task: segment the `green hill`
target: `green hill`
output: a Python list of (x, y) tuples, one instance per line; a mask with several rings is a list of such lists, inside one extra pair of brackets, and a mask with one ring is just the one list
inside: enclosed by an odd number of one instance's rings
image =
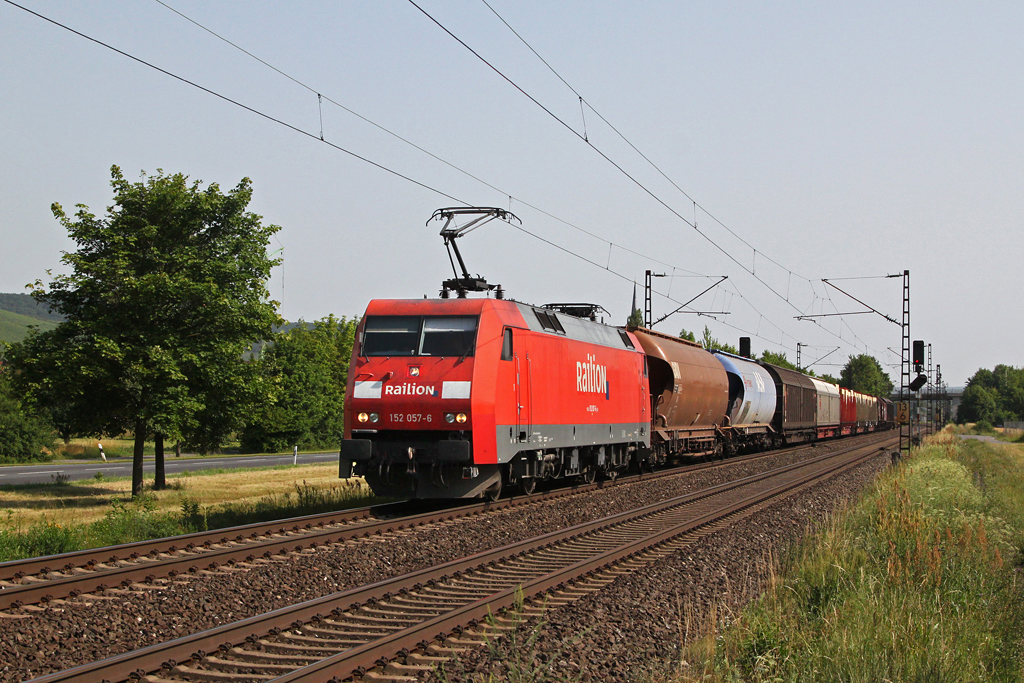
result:
[(63, 321), (63, 317), (56, 313), (51, 312), (48, 308), (40, 304), (28, 294), (18, 293), (0, 293), (0, 309), (21, 315), (55, 323)]
[(37, 325), (41, 331), (54, 329), (58, 323), (16, 313), (0, 308), (0, 341), (9, 343), (19, 341), (29, 333), (29, 325)]

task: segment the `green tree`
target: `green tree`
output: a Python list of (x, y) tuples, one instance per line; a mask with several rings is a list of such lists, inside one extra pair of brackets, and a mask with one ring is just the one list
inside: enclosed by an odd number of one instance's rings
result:
[(132, 495), (142, 493), (142, 458), (145, 439), (152, 434), (157, 440), (157, 487), (163, 486), (163, 437), (193, 439), (212, 445), (243, 421), (265, 397), (268, 390), (256, 366), (243, 361), (243, 353), (255, 342), (269, 337), (278, 317), (265, 284), (276, 261), (267, 257), (266, 248), (278, 226), (262, 224), (260, 216), (245, 210), (252, 196), (251, 182), (246, 178), (226, 194), (214, 183), (205, 188), (181, 174), (146, 176), (138, 183), (127, 182), (117, 166), (111, 168), (114, 203), (100, 219), (81, 204), (73, 220), (56, 202), (51, 209), (78, 247), (61, 258), (71, 274), (55, 276), (47, 288), (38, 280), (33, 297), (67, 319), (54, 330), (33, 335), (12, 347), (7, 357), (16, 370), (15, 383), (34, 404), (51, 412), (63, 435), (134, 435)]
[(705, 326), (701, 342), (704, 348), (708, 350), (719, 350), (738, 355), (739, 353), (737, 348), (727, 343), (721, 342), (712, 336), (710, 329), (706, 326)]
[(694, 333), (691, 331), (687, 331), (685, 328), (680, 330), (679, 337), (681, 339), (693, 342), (696, 342), (696, 338)]
[(839, 385), (841, 381), (840, 379), (827, 374), (823, 374), (818, 377), (822, 381), (836, 385)]
[(16, 397), (10, 386), (10, 373), (4, 370), (4, 366), (0, 362), (0, 463), (17, 463), (37, 461), (46, 461), (53, 458), (44, 450), (52, 447), (54, 440), (53, 430), (44, 419), (29, 412)]
[(309, 326), (300, 321), (299, 326), (279, 334), (265, 348), (260, 363), (265, 378), (275, 386), (275, 398), (253, 415), (240, 436), (243, 450), (251, 452), (284, 451), (296, 445), (302, 448), (336, 447), (342, 437), (344, 400), (348, 368), (357, 321), (329, 316)]
[(891, 396), (894, 384), (875, 357), (865, 354), (850, 356), (840, 375), (840, 385), (847, 388), (867, 394), (886, 397)]
[(970, 422), (987, 422), (991, 424), (996, 424), (1000, 421), (997, 416), (999, 411), (999, 392), (994, 388), (987, 388), (983, 383), (968, 383), (963, 392), (960, 404), (957, 410), (957, 421), (961, 423)]
[(1007, 420), (1017, 420), (1024, 416), (1024, 369), (1001, 364), (990, 370), (981, 368), (969, 379), (961, 399), (957, 414), (957, 421), (961, 423), (985, 421), (997, 426)]
[(644, 319), (642, 311), (639, 309), (634, 308), (627, 320), (626, 325), (629, 328), (642, 328), (644, 325)]
[[(799, 370), (797, 366), (788, 360), (785, 353), (775, 352), (763, 350), (760, 359), (773, 365), (797, 371)], [(809, 373), (813, 376), (813, 372)]]

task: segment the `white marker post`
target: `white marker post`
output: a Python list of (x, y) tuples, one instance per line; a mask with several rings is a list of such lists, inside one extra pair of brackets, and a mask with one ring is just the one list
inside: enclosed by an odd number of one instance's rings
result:
[(293, 465), (297, 465), (297, 451), (298, 449), (296, 444), (293, 448)]
[(104, 462), (108, 462), (104, 452), (103, 448), (102, 443), (98, 443), (98, 448), (101, 456)]

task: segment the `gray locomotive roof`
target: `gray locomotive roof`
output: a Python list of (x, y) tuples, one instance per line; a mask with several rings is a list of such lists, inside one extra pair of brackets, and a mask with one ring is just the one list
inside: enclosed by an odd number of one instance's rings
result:
[[(624, 341), (619, 328), (563, 314), (553, 310), (516, 302), (525, 321), (531, 331), (553, 335), (619, 349), (630, 349)], [(564, 330), (564, 334), (560, 332), (547, 329), (543, 326), (537, 316), (536, 311), (555, 317)]]

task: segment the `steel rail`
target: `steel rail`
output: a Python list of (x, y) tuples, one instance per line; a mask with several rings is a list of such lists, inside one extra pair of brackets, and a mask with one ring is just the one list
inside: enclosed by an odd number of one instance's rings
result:
[[(646, 518), (672, 508), (689, 505), (723, 493), (757, 483), (860, 451), (862, 460), (878, 453), (877, 444), (859, 445), (764, 473), (754, 475), (696, 492), (543, 535), (366, 586), (358, 587), (238, 622), (38, 678), (35, 683), (75, 683), (101, 680), (120, 681), (177, 666), (178, 661), (206, 659), (208, 652), (227, 652), (241, 644), (258, 641), (259, 635), (323, 621), (325, 612), (337, 616), (348, 610), (391, 598), (395, 595), (462, 575), (471, 570), (494, 565), (498, 561), (523, 556), (526, 552), (553, 548), (556, 544), (631, 521)], [(423, 640), (422, 634), (434, 629), (431, 637), (449, 629), (456, 617), (447, 618), (442, 615), (426, 621), (427, 626), (411, 627), (387, 637), (387, 644), (378, 647), (391, 648), (397, 641), (402, 643), (395, 650), (405, 647), (414, 630), (418, 637), (413, 646)], [(329, 660), (344, 668), (354, 661), (353, 668), (366, 667), (367, 657), (381, 650), (360, 646), (345, 654), (358, 659)], [(493, 609), (504, 605), (511, 592), (500, 592), (502, 605), (481, 599), (457, 610), (460, 619), (470, 608), (475, 615), (488, 604)], [(567, 570), (561, 569), (557, 574), (559, 579), (530, 580), (526, 585), (537, 590), (564, 582)], [(606, 558), (586, 560), (587, 572), (612, 561)], [(804, 478), (828, 476), (818, 471), (793, 482), (786, 483), (776, 489), (797, 487)], [(848, 460), (824, 468), (830, 470), (857, 464)], [(636, 541), (622, 557), (636, 554)], [(758, 496), (751, 496), (744, 499), (749, 507)], [(302, 670), (312, 672), (320, 665), (314, 664)]]
[(624, 560), (633, 558), (672, 539), (752, 507), (765, 503), (790, 491), (854, 467), (878, 453), (873, 451), (868, 453), (751, 496), (621, 547), (581, 561), (546, 575), (506, 589), (440, 616), (272, 679), (274, 683), (338, 683), (355, 675), (361, 675), (376, 666), (386, 665), (395, 653), (420, 647), (424, 640), (441, 637), (464, 625), (481, 621), (499, 612), (513, 608), (518, 601), (533, 598), (604, 569)]
[[(377, 535), (416, 526), (574, 495), (588, 491), (723, 466), (788, 452), (773, 451), (589, 484), (579, 484), (529, 496), (514, 497), (494, 502), (467, 504), (411, 515), (402, 516), (412, 503), (402, 502), (272, 521), (37, 558), (0, 563), (0, 610), (70, 597), (115, 586), (125, 587), (136, 581), (147, 581), (254, 559), (369, 535)], [(68, 574), (51, 576), (55, 565)], [(814, 447), (802, 445), (788, 451), (792, 453)]]

